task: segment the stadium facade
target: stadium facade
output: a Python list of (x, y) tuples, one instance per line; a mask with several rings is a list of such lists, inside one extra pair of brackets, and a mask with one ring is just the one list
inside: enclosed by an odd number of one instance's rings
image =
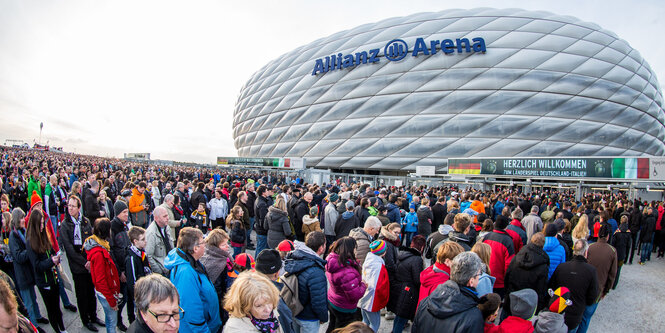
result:
[(438, 172), (448, 168), (448, 158), (614, 156), (662, 156), (665, 152), (665, 117), (661, 92), (656, 76), (639, 52), (615, 34), (589, 22), (541, 11), (478, 8), (470, 10), (450, 10), (392, 18), (337, 33), (300, 47), (270, 62), (252, 76), (242, 89), (234, 112), (233, 131), (236, 148), (240, 157), (304, 157), (308, 167), (342, 169), (364, 169), (410, 171), (419, 166), (435, 166)]

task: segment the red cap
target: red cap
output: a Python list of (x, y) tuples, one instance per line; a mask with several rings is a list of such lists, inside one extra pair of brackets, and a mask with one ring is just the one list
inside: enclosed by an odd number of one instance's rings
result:
[(284, 240), (278, 244), (277, 250), (279, 251), (286, 252), (290, 252), (295, 250), (295, 247), (293, 242), (289, 240)]
[(244, 267), (249, 270), (250, 269), (254, 269), (255, 265), (255, 262), (253, 257), (249, 254), (245, 253), (242, 253), (235, 257), (235, 263), (239, 265), (240, 266)]
[(31, 210), (34, 205), (38, 203), (42, 203), (42, 199), (41, 198), (37, 193), (36, 191), (33, 191), (30, 202), (31, 202)]

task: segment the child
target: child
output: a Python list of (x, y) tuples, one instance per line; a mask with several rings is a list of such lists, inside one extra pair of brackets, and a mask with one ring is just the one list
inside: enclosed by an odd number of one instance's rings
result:
[(417, 214), (415, 211), (415, 204), (411, 203), (409, 207), (409, 213), (407, 213), (402, 221), (406, 235), (406, 244), (411, 244), (411, 240), (418, 230), (418, 219)]
[(570, 293), (567, 287), (560, 287), (555, 291), (549, 288), (548, 292), (551, 297), (548, 307), (542, 310), (535, 319), (534, 324), (535, 332), (561, 333), (565, 333), (569, 330), (565, 324), (563, 312), (568, 306), (572, 305), (572, 301), (570, 299)]
[(234, 258), (240, 254), (245, 243), (246, 236), (245, 229), (242, 222), (243, 211), (240, 206), (234, 206), (231, 211), (227, 218), (226, 222), (227, 230), (230, 230), (230, 235), (231, 245), (233, 248), (233, 254)]
[(208, 221), (205, 209), (206, 209), (206, 204), (202, 202), (198, 204), (198, 209), (191, 214), (192, 227), (198, 228), (202, 231), (204, 235), (208, 233), (211, 229), (209, 228)]
[(505, 332), (534, 332), (533, 323), (529, 320), (534, 316), (538, 300), (538, 294), (532, 289), (526, 288), (509, 294), (510, 300), (510, 309), (512, 315), (507, 317), (499, 326), (500, 329)]
[(283, 241), (279, 243), (277, 249), (280, 255), (282, 262), (282, 267), (281, 267), (279, 276), (284, 276), (285, 272), (284, 268), (285, 264), (284, 260), (287, 255), (295, 250), (295, 246), (293, 242), (289, 240), (283, 240)]
[(306, 237), (310, 232), (315, 231), (321, 231), (320, 223), (317, 217), (318, 215), (318, 207), (315, 205), (309, 209), (309, 215), (303, 216), (303, 220), (302, 231)]
[(387, 246), (383, 240), (375, 240), (370, 245), (370, 250), (363, 264), (362, 270), (363, 280), (367, 286), (365, 293), (358, 303), (358, 307), (361, 308), (363, 321), (373, 329), (375, 333), (379, 330), (381, 319), (381, 309), (387, 306), (390, 288), (388, 276), (383, 257), (385, 256)]
[(501, 306), (501, 299), (499, 295), (495, 293), (490, 293), (481, 297), (479, 302), (478, 307), (481, 311), (485, 322), (484, 329), (484, 333), (498, 332), (498, 327), (494, 323), (498, 315), (499, 309), (500, 304)]
[(127, 251), (127, 255), (125, 259), (125, 269), (128, 291), (127, 297), (134, 299), (134, 288), (135, 284), (139, 279), (152, 273), (147, 256), (144, 250), (145, 246), (146, 246), (145, 229), (133, 225), (128, 231), (128, 235), (131, 244)]
[(255, 261), (253, 257), (249, 254), (245, 253), (241, 253), (235, 258), (235, 262), (233, 264), (233, 269), (227, 272), (227, 289), (231, 287), (233, 283), (240, 273), (245, 271), (249, 271), (254, 270), (255, 266)]

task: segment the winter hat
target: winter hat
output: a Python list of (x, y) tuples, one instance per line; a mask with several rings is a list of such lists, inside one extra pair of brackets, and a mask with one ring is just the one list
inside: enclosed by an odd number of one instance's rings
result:
[(267, 275), (276, 273), (281, 269), (282, 265), (282, 261), (280, 255), (278, 251), (273, 249), (263, 249), (259, 254), (256, 259), (256, 263), (255, 267), (256, 271)]
[(329, 198), (329, 202), (336, 202), (339, 198), (338, 194), (337, 193), (334, 193), (330, 194)]
[(37, 193), (36, 191), (33, 191), (31, 197), (31, 210), (36, 204), (41, 203), (42, 203), (42, 199), (41, 198)]
[(503, 216), (504, 215), (499, 215), (498, 217), (497, 215), (496, 221), (493, 228), (502, 230), (504, 229), (508, 226), (510, 222), (507, 217)]
[(128, 189), (121, 191), (121, 196), (124, 197), (130, 196), (132, 195), (132, 191)]
[(278, 245), (277, 250), (279, 251), (286, 252), (290, 252), (295, 250), (295, 247), (293, 242), (289, 240), (282, 240)]
[(409, 209), (414, 209), (415, 211), (415, 203), (411, 203), (409, 206)]
[(121, 200), (117, 200), (114, 205), (113, 207), (115, 216), (119, 215), (121, 213), (126, 209), (128, 209), (128, 207), (126, 203)]
[(554, 224), (556, 223), (549, 223), (545, 228), (545, 229), (544, 233), (546, 237), (552, 237), (556, 236), (557, 232), (557, 226)]
[(372, 253), (378, 256), (380, 256), (386, 252), (386, 246), (384, 241), (382, 240), (377, 240), (372, 242), (369, 246)]
[(510, 306), (512, 315), (519, 317), (523, 319), (528, 320), (534, 315), (536, 308), (538, 300), (538, 295), (533, 289), (527, 288), (517, 291), (513, 292), (509, 294), (510, 300)]
[(552, 223), (556, 226), (557, 230), (557, 232), (562, 231), (565, 227), (565, 221), (563, 219), (559, 218)]
[(354, 208), (354, 202), (352, 200), (348, 200), (345, 205), (347, 209), (352, 208)]
[(568, 306), (572, 305), (571, 295), (569, 289), (562, 286), (554, 291), (551, 289), (547, 290), (551, 298), (548, 305), (548, 309), (552, 312), (558, 313), (562, 313)]
[(245, 253), (242, 253), (235, 257), (235, 264), (236, 264), (247, 269), (248, 270), (253, 269), (255, 266), (255, 262), (253, 257), (249, 254)]
[(317, 216), (318, 214), (318, 206), (315, 205), (311, 207), (309, 211), (309, 214), (313, 216)]

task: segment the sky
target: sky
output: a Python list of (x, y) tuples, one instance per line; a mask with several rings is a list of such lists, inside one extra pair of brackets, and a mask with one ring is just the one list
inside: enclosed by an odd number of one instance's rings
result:
[(660, 39), (665, 31), (665, 1), (617, 0), (593, 1), (499, 1), (448, 0), (444, 1), (243, 1), (186, 1), (64, 0), (58, 1), (0, 0), (0, 144), (11, 138), (31, 143), (39, 141), (39, 125), (44, 122), (41, 143), (64, 148), (68, 152), (120, 157), (125, 153), (151, 153), (151, 158), (214, 164), (217, 156), (238, 156), (232, 138), (232, 119), (239, 92), (251, 75), (270, 61), (293, 49), (339, 31), (392, 17), (457, 8), (494, 7), (549, 11), (561, 15), (571, 15), (614, 32), (642, 54), (661, 81), (665, 81), (665, 46)]

